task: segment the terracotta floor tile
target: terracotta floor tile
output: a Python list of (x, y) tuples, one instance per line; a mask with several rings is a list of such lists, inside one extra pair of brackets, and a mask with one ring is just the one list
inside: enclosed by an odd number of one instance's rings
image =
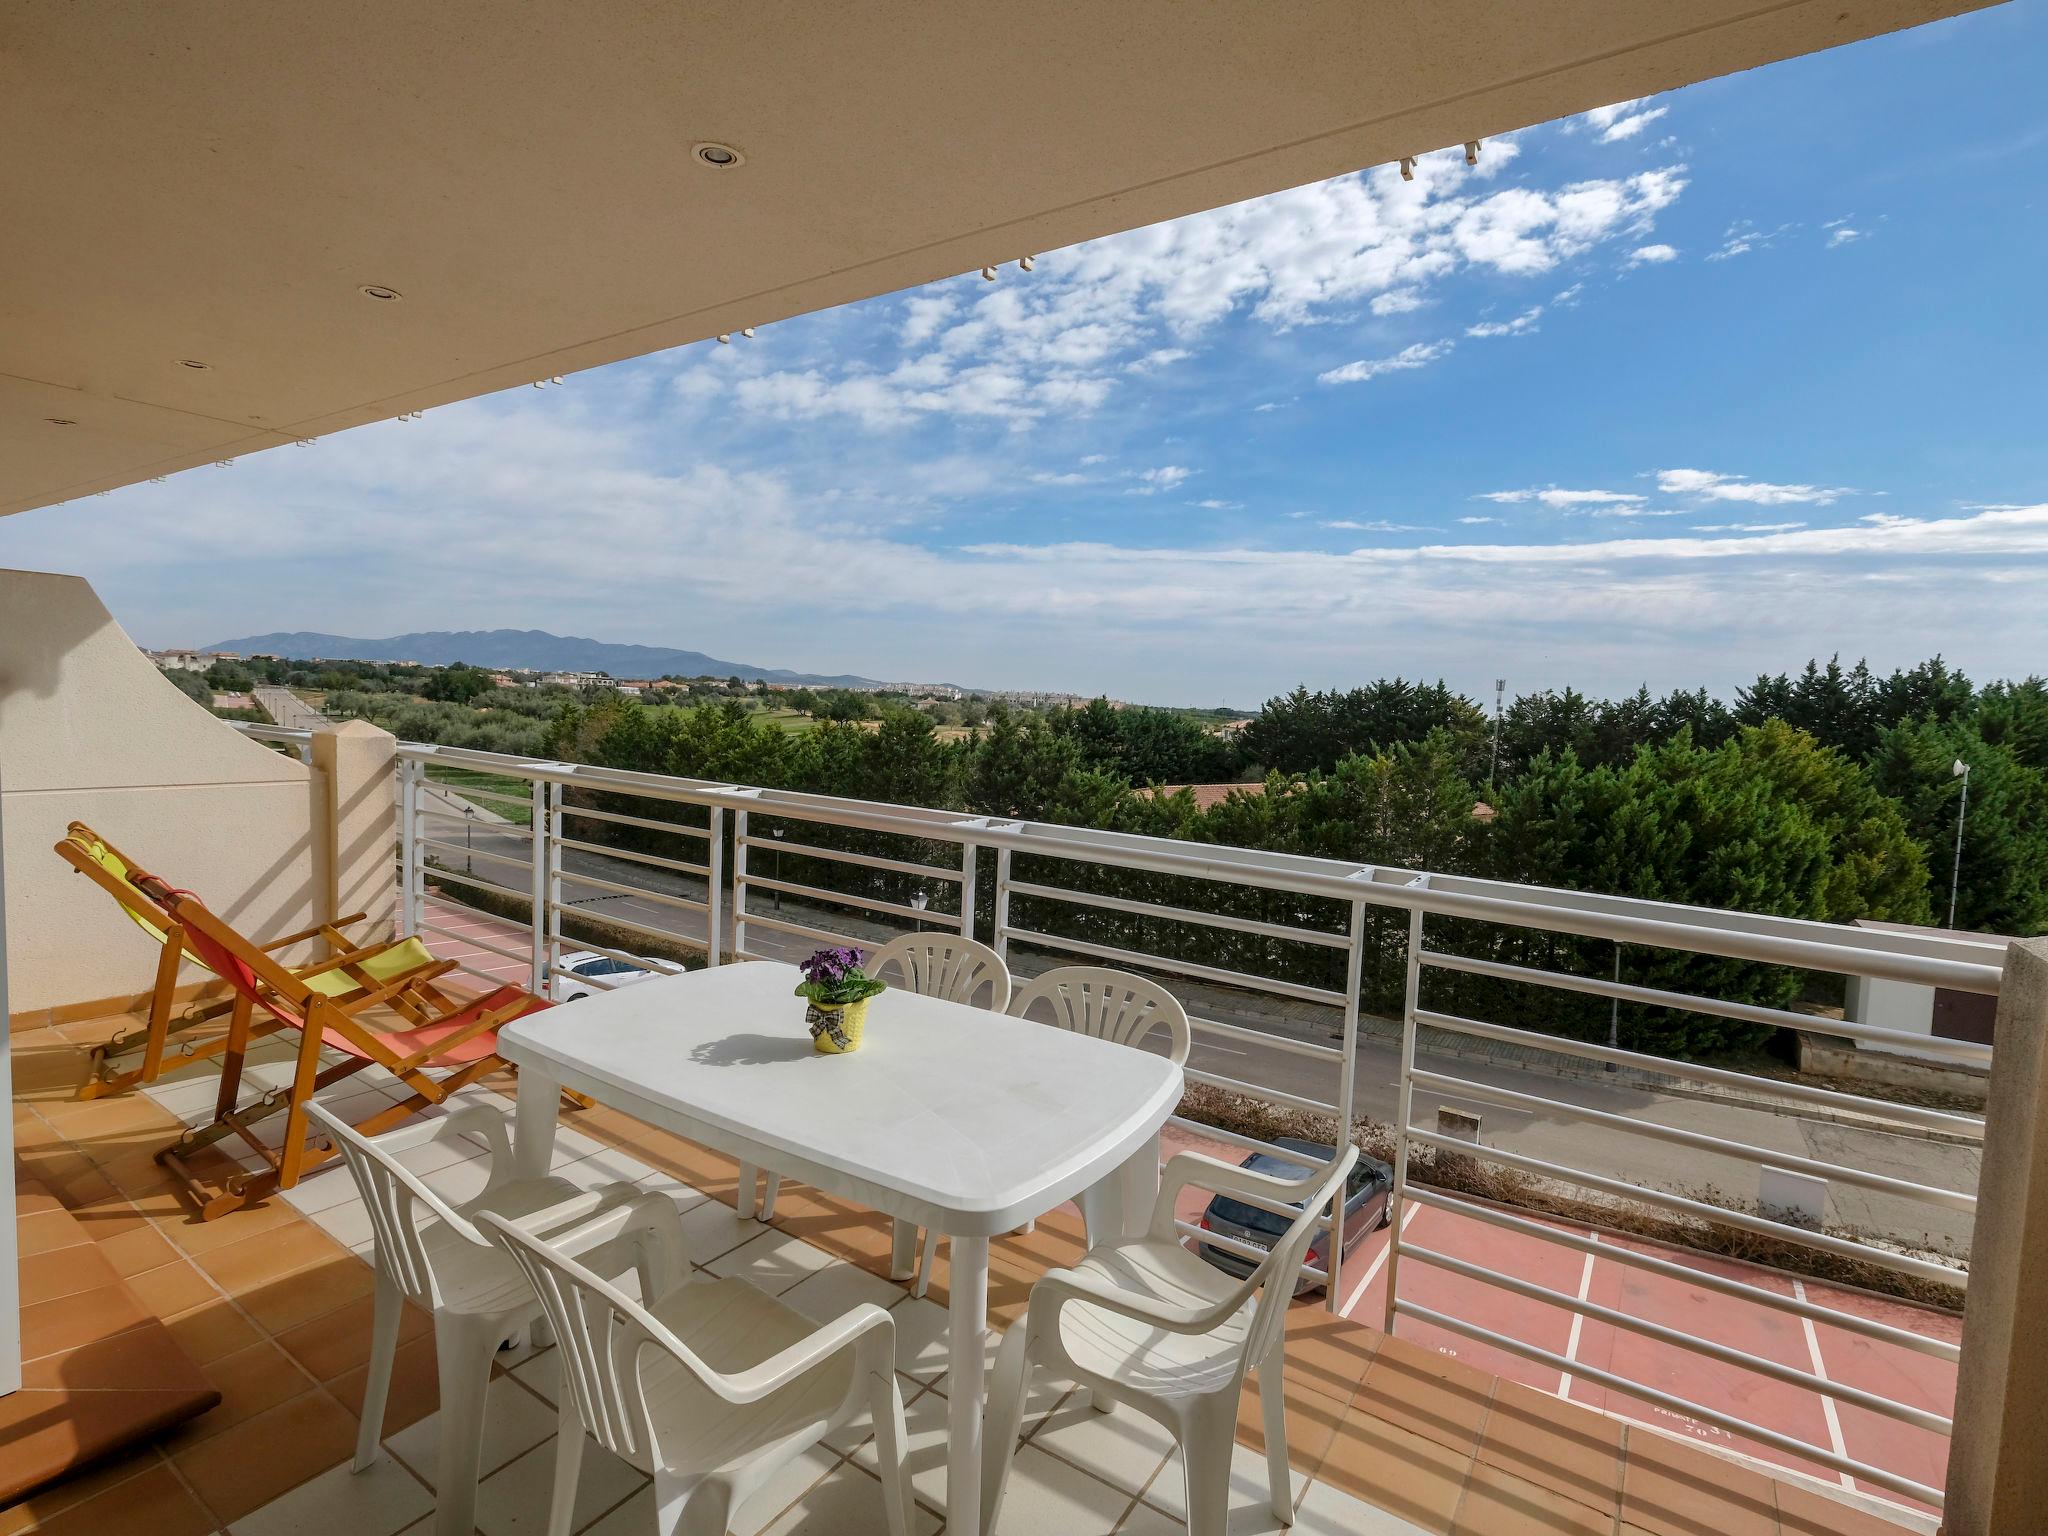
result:
[(334, 1255), (312, 1265), (259, 1284), (238, 1294), (236, 1299), (256, 1323), (276, 1336), (372, 1293), (375, 1277), (368, 1264), (319, 1234)]
[[(328, 1381), (365, 1365), (369, 1355), (374, 1304), (373, 1296), (363, 1296), (312, 1320), (282, 1332), (277, 1337), (278, 1344), (320, 1381)], [(432, 1329), (432, 1318), (422, 1310), (408, 1303), (403, 1308), (399, 1335), (401, 1342), (421, 1336)]]
[(1490, 1400), (1493, 1379), (1453, 1360), (1393, 1337), (1383, 1337), (1373, 1360), (1352, 1400), (1353, 1411), (1366, 1413), (1468, 1454), (1475, 1452)]
[(216, 1530), (215, 1518), (194, 1499), (166, 1465), (160, 1463), (42, 1521), (36, 1528), (40, 1536), (198, 1536)]
[[(382, 1429), (384, 1439), (396, 1434), (438, 1408), (438, 1376), (433, 1336), (429, 1333), (399, 1345), (395, 1355), (384, 1423)], [(352, 1414), (361, 1411), (367, 1372), (367, 1364), (356, 1368), (328, 1383), (328, 1388)]]
[[(1290, 1463), (1299, 1471), (1311, 1474), (1322, 1464), (1346, 1412), (1344, 1404), (1301, 1383), (1290, 1369), (1284, 1378), (1287, 1415), (1287, 1440)], [(1262, 1453), (1265, 1448), (1263, 1402), (1256, 1387), (1249, 1387), (1239, 1395), (1236, 1440)]]
[(43, 1302), (25, 1305), (20, 1310), (22, 1358), (25, 1362), (113, 1337), (150, 1322), (151, 1318), (117, 1279), (101, 1286)]
[(128, 1278), (127, 1283), (139, 1301), (157, 1318), (166, 1318), (181, 1314), (205, 1303), (217, 1293), (206, 1277), (181, 1257), (171, 1262)]
[(255, 1343), (265, 1335), (230, 1302), (216, 1293), (207, 1302), (166, 1320), (166, 1329), (195, 1362), (202, 1365)]
[(0, 1511), (0, 1536), (16, 1536), (17, 1532), (37, 1528), (58, 1514), (163, 1463), (163, 1456), (152, 1445), (143, 1445), (115, 1455), (30, 1496)]
[[(317, 1228), (288, 1213), (285, 1220), (267, 1223), (234, 1241), (194, 1254), (195, 1261), (222, 1289), (239, 1298), (294, 1272), (343, 1258), (358, 1262)], [(235, 1212), (205, 1226), (229, 1227), (242, 1213)]]
[(357, 1421), (325, 1393), (306, 1392), (195, 1445), (174, 1452), (171, 1459), (213, 1514), (226, 1523), (235, 1521), (343, 1459), (353, 1450)]
[(112, 1234), (91, 1233), (103, 1254), (120, 1274), (127, 1276), (139, 1274), (179, 1259), (181, 1254), (157, 1231), (145, 1225)]
[(78, 1222), (52, 1198), (52, 1208), (19, 1213), (16, 1218), (17, 1252), (23, 1256), (34, 1255), (91, 1241), (90, 1237), (81, 1231)]
[(1349, 1401), (1368, 1371), (1383, 1336), (1379, 1331), (1330, 1313), (1320, 1297), (1294, 1303), (1290, 1309), (1286, 1328), (1289, 1377), (1325, 1395)]
[(25, 1306), (58, 1299), (113, 1284), (121, 1277), (98, 1246), (88, 1241), (21, 1256), (18, 1267), (20, 1304)]
[(190, 1206), (174, 1196), (171, 1216), (159, 1219), (160, 1227), (171, 1241), (195, 1257), (213, 1253), (249, 1239), (303, 1221), (292, 1206), (276, 1196), (261, 1204), (232, 1211), (211, 1221), (202, 1222), (192, 1214)]
[(1659, 1536), (1777, 1536), (1778, 1524), (1774, 1481), (1760, 1472), (1646, 1429), (1632, 1429), (1628, 1439), (1621, 1511), (1622, 1520)]
[(222, 1401), (213, 1409), (186, 1423), (164, 1441), (164, 1449), (170, 1454), (213, 1437), (309, 1390), (314, 1386), (297, 1364), (272, 1342), (262, 1340), (206, 1364), (205, 1375), (221, 1393)]
[(143, 1093), (133, 1092), (121, 1096), (43, 1104), (38, 1111), (47, 1123), (61, 1135), (83, 1148), (102, 1142), (124, 1140), (139, 1133), (169, 1137), (178, 1134), (182, 1123)]
[(1513, 1382), (1498, 1381), (1482, 1430), (1476, 1459), (1485, 1464), (1530, 1481), (1584, 1504), (1612, 1512), (1619, 1510), (1624, 1455), (1624, 1427), (1601, 1414)]
[(1316, 1477), (1430, 1531), (1446, 1532), (1459, 1501), (1471, 1462), (1467, 1454), (1352, 1409), (1338, 1428)]
[(1613, 1509), (1595, 1509), (1492, 1466), (1475, 1465), (1467, 1482), (1452, 1527), (1452, 1536), (1603, 1536), (1612, 1536), (1617, 1521)]

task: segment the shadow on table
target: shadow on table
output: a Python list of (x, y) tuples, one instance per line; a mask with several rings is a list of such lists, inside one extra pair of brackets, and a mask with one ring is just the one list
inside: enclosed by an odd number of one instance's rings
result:
[(698, 1064), (709, 1066), (762, 1065), (817, 1057), (808, 1040), (756, 1033), (738, 1033), (698, 1043), (691, 1049), (691, 1059)]

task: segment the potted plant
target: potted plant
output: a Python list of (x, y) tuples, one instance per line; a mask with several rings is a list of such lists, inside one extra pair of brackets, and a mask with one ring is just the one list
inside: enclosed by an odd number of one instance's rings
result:
[(813, 1039), (814, 1049), (824, 1054), (844, 1054), (860, 1049), (868, 1002), (886, 988), (886, 984), (862, 971), (860, 950), (851, 946), (820, 949), (799, 965), (803, 978), (795, 990), (807, 1000), (806, 1022)]

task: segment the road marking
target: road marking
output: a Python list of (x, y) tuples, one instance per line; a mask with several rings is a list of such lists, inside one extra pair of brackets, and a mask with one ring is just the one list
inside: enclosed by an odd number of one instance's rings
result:
[[(1340, 1309), (1340, 1315), (1348, 1316), (1385, 1265), (1392, 1250), (1394, 1234), (1390, 1232), (1388, 1242), (1374, 1260)], [(1419, 1203), (1410, 1201), (1401, 1214), (1400, 1235), (1405, 1238), (1412, 1223), (1423, 1208)]]
[[(1575, 1362), (1584, 1320), (1583, 1314), (1573, 1312), (1565, 1353), (1567, 1359)], [(1597, 1256), (1589, 1252), (1585, 1258), (1576, 1298), (1583, 1303), (1588, 1299)], [(1573, 1378), (1571, 1371), (1562, 1372), (1558, 1395), (1568, 1401)], [(1588, 1230), (1589, 1240), (1598, 1243), (1597, 1232)]]
[[(1846, 1457), (1846, 1450), (1835, 1399), (1825, 1394), (1818, 1394), (1820, 1398), (1832, 1451), (1838, 1457)], [(1808, 1348), (1813, 1373), (1824, 1381), (1828, 1379), (1814, 1323), (1810, 1318), (1802, 1317), (1800, 1321)], [(1808, 1299), (1802, 1281), (1795, 1278), (1793, 1284), (1795, 1298), (1803, 1303)], [(1847, 1472), (1837, 1472), (1843, 1488), (1854, 1490), (1855, 1482)]]

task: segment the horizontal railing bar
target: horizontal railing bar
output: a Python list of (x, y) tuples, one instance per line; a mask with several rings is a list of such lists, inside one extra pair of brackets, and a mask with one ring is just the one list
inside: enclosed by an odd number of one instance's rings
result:
[[(1212, 1245), (1258, 1263), (1270, 1256), (1270, 1250), (1231, 1235), (1208, 1230), (1177, 1217), (1174, 1224), (1180, 1233), (1206, 1245)], [(1316, 1280), (1327, 1281), (1327, 1271), (1305, 1262), (1296, 1267), (1299, 1274)]]
[(1149, 969), (1169, 971), (1188, 978), (1343, 1008), (1344, 994), (1302, 984), (1271, 980), (1233, 971), (1055, 935), (1010, 925), (999, 928), (999, 948), (1002, 939), (1114, 960)]
[(705, 865), (585, 842), (556, 833), (551, 836), (554, 846), (595, 855), (708, 878), (710, 869)]
[(823, 848), (815, 845), (794, 843), (769, 837), (761, 837), (751, 834), (737, 840), (743, 845), (792, 856), (810, 857), (892, 871), (960, 884), (964, 878), (962, 871), (872, 855)]
[(1348, 935), (1293, 927), (1288, 925), (1145, 902), (1064, 887), (1048, 886), (1013, 879), (1008, 886), (1011, 894), (1096, 907), (1165, 921), (1182, 922), (1338, 949), (1349, 946)]
[(1293, 1039), (1263, 1031), (1190, 1015), (1189, 1023), (1194, 1033), (1214, 1035), (1317, 1059), (1343, 1060), (1343, 1051), (1337, 1047)]
[[(564, 916), (621, 928), (641, 934), (656, 941), (676, 944), (692, 949), (703, 949), (706, 942), (693, 936), (662, 929), (624, 917), (608, 913), (594, 913), (584, 908), (551, 900), (547, 905), (549, 910)], [(581, 944), (586, 942), (565, 934), (564, 942)]]
[(421, 931), (439, 934), (457, 943), (468, 945), (521, 964), (530, 964), (531, 955), (508, 950), (482, 939), (459, 934), (435, 922), (423, 920), (419, 926)]
[(1929, 1185), (1664, 1124), (1637, 1116), (1628, 1116), (1499, 1087), (1469, 1079), (1418, 1068), (1411, 1071), (1411, 1081), (1453, 1095), (1616, 1128), (1627, 1134), (1786, 1169), (1830, 1181), (1839, 1181), (1965, 1212), (1974, 1212), (1978, 1201), (1970, 1194)]
[[(513, 898), (520, 901), (531, 902), (532, 894), (531, 890), (516, 890), (491, 883), (438, 865), (429, 867), (422, 862), (420, 869), (422, 880), (429, 881), (446, 880)], [(505, 918), (506, 921), (518, 922), (523, 920), (515, 918)]]
[(1416, 1022), (1449, 1032), (1531, 1046), (1553, 1053), (1611, 1063), (1681, 1080), (1728, 1085), (1804, 1102), (1880, 1117), (1981, 1141), (1985, 1130), (1981, 1119), (1813, 1087), (1805, 1084), (1632, 1052), (1549, 1034), (1418, 1009)]
[[(488, 797), (522, 809), (531, 809), (530, 796), (486, 787), (433, 778), (429, 776), (422, 781), (422, 785), (458, 799), (468, 799), (472, 797)], [(445, 815), (462, 813), (436, 809), (423, 803), (418, 809), (428, 813)]]
[(1967, 1271), (1767, 1218), (1746, 1213), (1494, 1147), (1445, 1136), (1411, 1125), (1406, 1132), (1411, 1139), (1453, 1155), (1474, 1157), (1674, 1211), (1760, 1235), (1771, 1236), (1912, 1275), (1961, 1290), (1967, 1290)]
[(1661, 1007), (1870, 1042), (1879, 1045), (1897, 1045), (1925, 1053), (1986, 1065), (1991, 1060), (1992, 1048), (1979, 1043), (1928, 1036), (1766, 1007), (1486, 960), (1476, 960), (1426, 950), (1419, 956), (1422, 965)]
[(708, 911), (708, 902), (691, 898), (681, 897), (599, 877), (566, 868), (558, 868), (553, 872), (558, 880), (597, 888), (608, 893), (635, 899), (645, 899), (673, 909), (696, 912)]
[[(811, 927), (779, 918), (749, 913), (742, 919), (747, 927), (757, 926), (803, 938), (822, 940), (831, 944), (844, 944), (850, 936), (844, 933)], [(775, 959), (779, 957), (759, 956), (765, 959)]]
[(532, 870), (531, 860), (514, 855), (493, 852), (482, 848), (472, 848), (417, 834), (414, 841), (421, 847), (438, 849), (464, 859), (488, 859), (511, 864), (523, 869)]
[[(494, 988), (514, 984), (505, 978), (496, 975), (466, 960), (457, 960), (452, 963), (458, 970), (490, 982)], [(530, 966), (530, 959), (521, 956), (516, 962), (524, 966)], [(524, 986), (523, 982), (517, 984)]]
[(1183, 1078), (1225, 1090), (1245, 1093), (1282, 1106), (1305, 1112), (1335, 1117), (1339, 1114), (1336, 1106), (1281, 1090), (1219, 1074), (1211, 1073), (1183, 1065)]
[(586, 807), (580, 807), (564, 802), (557, 807), (559, 816), (591, 819), (653, 831), (689, 836), (708, 841), (710, 834), (708, 828)]
[[(895, 902), (767, 878), (750, 869), (745, 883), (749, 889), (761, 889), (828, 904), (856, 906), (865, 910), (886, 913), (912, 921), (923, 921), (957, 928), (961, 921), (960, 915), (927, 908), (921, 909)], [(755, 921), (754, 916), (750, 913), (747, 921)]]
[(1453, 1215), (1548, 1242), (1630, 1268), (1639, 1269), (1723, 1295), (1948, 1361), (1959, 1359), (1959, 1346), (1902, 1328), (1751, 1285), (1632, 1248), (1487, 1207), (1411, 1181), (1406, 1192), (1409, 1199)]
[(1910, 938), (1816, 922), (1445, 876), (1418, 883), (1414, 872), (1082, 828), (961, 817), (957, 813), (851, 802), (788, 791), (749, 788), (406, 743), (398, 750), (408, 760), (468, 763), (527, 778), (840, 825), (928, 840), (974, 843), (1029, 855), (1097, 862), (1391, 907), (1798, 967), (1992, 993), (1998, 989), (2003, 960), (2002, 947), (1954, 939)]
[(1595, 1382), (1627, 1396), (1712, 1425), (1733, 1434), (1939, 1507), (1944, 1499), (1941, 1491), (1810, 1443), (1543, 1348), (1419, 1304), (1397, 1298), (1392, 1302), (1395, 1311), (1558, 1370), (1563, 1375)]
[(1418, 1261), (1540, 1303), (1745, 1370), (1944, 1435), (1953, 1428), (1949, 1418), (1805, 1371), (1587, 1300), (1499, 1272), (1411, 1241), (1402, 1244), (1403, 1261)]

